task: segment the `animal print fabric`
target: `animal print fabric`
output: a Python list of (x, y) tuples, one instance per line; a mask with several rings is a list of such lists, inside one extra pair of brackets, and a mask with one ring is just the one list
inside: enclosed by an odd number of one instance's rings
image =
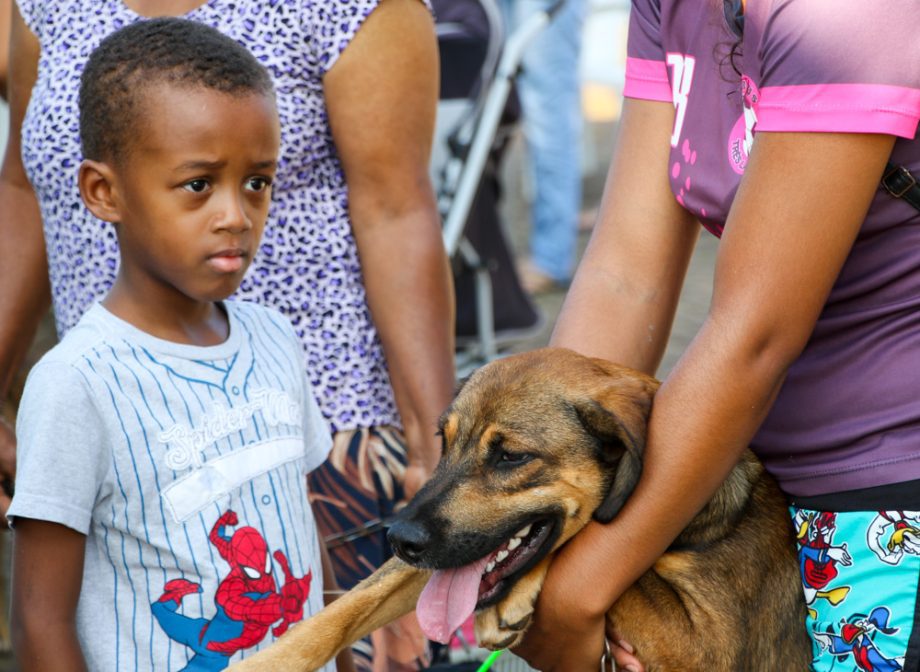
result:
[[(253, 1), (210, 0), (183, 16), (215, 27), (248, 47), (270, 71), (275, 83), (282, 129), (281, 159), (274, 187), (273, 203), (260, 250), (236, 297), (275, 307), (289, 318), (302, 342), (305, 365), (322, 410), (333, 431), (399, 423), (382, 348), (368, 310), (359, 261), (347, 214), (348, 194), (324, 106), (322, 79), (380, 0), (275, 0)], [(24, 165), (37, 194), (43, 219), (55, 313), (59, 336), (68, 331), (91, 304), (104, 296), (114, 279), (118, 263), (117, 244), (113, 227), (87, 213), (80, 199), (75, 177), (82, 157), (78, 132), (78, 80), (88, 55), (106, 35), (141, 18), (120, 0), (17, 0), (22, 15), (41, 43), (39, 71), (22, 130)]]

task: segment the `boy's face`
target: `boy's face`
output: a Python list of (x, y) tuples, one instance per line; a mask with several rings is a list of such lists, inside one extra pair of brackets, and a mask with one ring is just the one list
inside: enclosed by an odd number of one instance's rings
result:
[(121, 255), (120, 282), (144, 302), (160, 301), (162, 306), (181, 302), (209, 302), (226, 298), (236, 290), (259, 245), (270, 203), (271, 183), (275, 173), (280, 133), (275, 103), (270, 97), (255, 93), (237, 97), (205, 88), (179, 87), (165, 83), (152, 85), (139, 101), (144, 107), (143, 117), (123, 159), (111, 166), (114, 215), (107, 218), (117, 223)]

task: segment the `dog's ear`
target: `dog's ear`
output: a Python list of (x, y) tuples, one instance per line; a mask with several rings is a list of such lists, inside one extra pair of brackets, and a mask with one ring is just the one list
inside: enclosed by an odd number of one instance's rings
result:
[(642, 377), (623, 376), (622, 371), (608, 371), (605, 382), (601, 390), (575, 404), (576, 412), (585, 430), (599, 442), (601, 452), (599, 459), (615, 472), (610, 489), (594, 514), (595, 520), (604, 523), (609, 522), (619, 511), (637, 484), (642, 470), (642, 459), (646, 442), (647, 426), (653, 396), (657, 386), (656, 381)]

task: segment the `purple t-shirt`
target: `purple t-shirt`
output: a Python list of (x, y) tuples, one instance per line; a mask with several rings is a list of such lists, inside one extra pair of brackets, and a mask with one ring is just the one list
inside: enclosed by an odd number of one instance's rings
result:
[[(245, 0), (208, 0), (184, 16), (216, 28), (248, 47), (273, 75), (282, 129), (280, 161), (273, 189), (273, 201), (259, 251), (236, 297), (273, 307), (289, 317), (304, 347), (306, 369), (324, 415), (334, 430), (399, 424), (383, 351), (367, 305), (360, 264), (348, 216), (348, 191), (330, 130), (323, 96), (322, 79), (381, 0)], [(88, 54), (108, 35), (120, 27), (142, 19), (120, 0), (17, 0), (20, 12), (42, 46), (38, 74), (22, 130), (24, 164), (39, 201), (43, 219), (55, 315), (60, 336), (67, 332), (93, 303), (105, 295), (114, 280), (118, 259), (114, 227), (94, 218), (83, 206), (75, 180), (82, 155), (79, 140), (78, 109), (79, 77)]]
[[(748, 0), (740, 53), (733, 61), (742, 74), (733, 70), (729, 52), (737, 38), (730, 32), (720, 2), (696, 3), (673, 0), (634, 0), (630, 24), (625, 96), (674, 103), (676, 113), (669, 170), (674, 197), (716, 235), (720, 235), (746, 163), (753, 136), (760, 131), (867, 132), (898, 136), (892, 160), (920, 175), (920, 142), (916, 137), (920, 104), (920, 3), (819, 0)], [(880, 188), (804, 352), (791, 368), (777, 401), (751, 445), (789, 494), (814, 495), (920, 478), (920, 212)], [(835, 198), (832, 192), (815, 198)]]

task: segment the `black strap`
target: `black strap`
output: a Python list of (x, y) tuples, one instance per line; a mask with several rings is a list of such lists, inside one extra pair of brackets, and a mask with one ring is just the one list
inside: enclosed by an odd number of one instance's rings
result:
[(920, 183), (912, 173), (902, 166), (896, 165), (889, 162), (886, 166), (885, 172), (882, 178), (881, 183), (888, 193), (894, 197), (902, 199), (920, 211)]

